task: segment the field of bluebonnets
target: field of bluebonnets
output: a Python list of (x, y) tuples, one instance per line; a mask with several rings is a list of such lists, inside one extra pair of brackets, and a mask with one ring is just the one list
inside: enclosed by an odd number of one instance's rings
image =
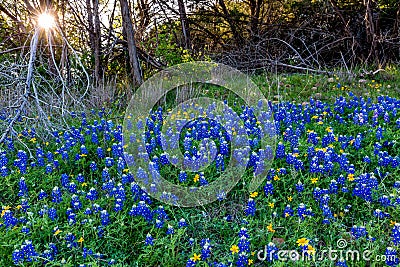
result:
[[(336, 78), (321, 77), (312, 79), (304, 75), (293, 75), (281, 78), (281, 91), (279, 97), (267, 94), (274, 116), (278, 141), (272, 166), (262, 186), (249, 194), (245, 185), (253, 173), (252, 165), (260, 155), (257, 145), (257, 124), (252, 116), (252, 107), (243, 107), (237, 104), (236, 108), (250, 133), (249, 138), (253, 153), (245, 176), (230, 193), (213, 203), (203, 207), (185, 208), (166, 205), (150, 197), (135, 181), (142, 173), (130, 173), (124, 158), (124, 146), (122, 142), (122, 120), (120, 114), (110, 108), (70, 114), (71, 131), (53, 132), (53, 139), (42, 140), (34, 127), (20, 130), (18, 138), (28, 145), (30, 151), (14, 139), (8, 138), (0, 148), (1, 183), (0, 192), (1, 215), (0, 222), (0, 266), (270, 266), (395, 266), (399, 264), (400, 240), (400, 160), (398, 139), (400, 135), (400, 101), (397, 80), (367, 80), (350, 82)], [(165, 107), (157, 107), (146, 122), (147, 151), (151, 154), (154, 165), (161, 173), (173, 173), (177, 184), (203, 186), (216, 179), (227, 163), (230, 150), (229, 139), (221, 125), (205, 120), (195, 120), (184, 129), (180, 139), (180, 147), (184, 155), (200, 156), (199, 140), (205, 137), (213, 139), (217, 143), (218, 154), (213, 164), (203, 172), (191, 173), (173, 169), (161, 147), (160, 133), (164, 118), (170, 111)], [(279, 252), (286, 250), (297, 251), (301, 258), (297, 260), (286, 255), (286, 263)], [(346, 250), (359, 251), (360, 259), (349, 259)], [(343, 250), (328, 257), (321, 252), (328, 249)], [(363, 258), (364, 251), (368, 251), (367, 259)]]

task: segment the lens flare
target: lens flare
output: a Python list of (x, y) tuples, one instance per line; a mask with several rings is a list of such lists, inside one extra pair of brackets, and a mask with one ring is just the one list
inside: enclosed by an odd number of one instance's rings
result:
[(53, 16), (48, 13), (42, 13), (38, 18), (38, 23), (39, 27), (43, 28), (43, 29), (47, 30), (55, 26), (55, 20)]

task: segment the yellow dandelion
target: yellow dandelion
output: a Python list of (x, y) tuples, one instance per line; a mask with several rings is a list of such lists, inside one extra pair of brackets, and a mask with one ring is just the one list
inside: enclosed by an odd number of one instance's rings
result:
[(309, 241), (307, 238), (301, 238), (299, 239), (298, 239), (296, 243), (299, 245), (297, 246), (303, 246), (308, 245)]
[(307, 248), (308, 253), (314, 255), (316, 252), (314, 247), (310, 245), (308, 245)]
[(199, 180), (200, 175), (198, 174), (197, 173), (194, 177), (193, 181), (196, 182), (200, 181)]
[(232, 245), (230, 249), (230, 250), (232, 253), (233, 254), (240, 252), (239, 251), (239, 249), (237, 245)]
[(267, 230), (270, 232), (275, 232), (275, 228), (274, 230), (271, 222), (267, 227)]
[(62, 232), (60, 229), (57, 229), (55, 233), (54, 232), (54, 236), (56, 236)]
[(258, 192), (252, 192), (250, 195), (251, 198), (254, 198), (258, 196)]
[(318, 182), (318, 178), (311, 178), (311, 183), (314, 184)]

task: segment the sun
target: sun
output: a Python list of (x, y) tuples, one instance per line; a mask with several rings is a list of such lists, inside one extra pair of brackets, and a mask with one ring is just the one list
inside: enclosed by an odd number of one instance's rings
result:
[(53, 16), (48, 13), (43, 13), (38, 16), (38, 23), (39, 27), (43, 28), (43, 29), (47, 30), (55, 26), (55, 20)]

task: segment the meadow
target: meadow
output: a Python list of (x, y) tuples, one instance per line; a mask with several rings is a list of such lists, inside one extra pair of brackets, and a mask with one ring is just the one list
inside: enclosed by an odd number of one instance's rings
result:
[[(388, 74), (361, 78), (307, 74), (295, 74), (274, 76), (258, 75), (253, 79), (261, 88), (270, 103), (274, 116), (277, 139), (273, 162), (264, 182), (256, 191), (248, 193), (247, 185), (254, 171), (250, 163), (244, 177), (227, 195), (208, 205), (188, 208), (168, 205), (149, 196), (135, 181), (141, 174), (131, 172), (126, 163), (122, 138), (122, 112), (112, 108), (71, 113), (69, 118), (71, 130), (53, 133), (53, 139), (42, 140), (34, 127), (20, 130), (18, 138), (28, 145), (29, 150), (14, 139), (9, 138), (1, 145), (0, 156), (0, 266), (276, 266), (395, 266), (399, 264), (400, 242), (400, 154), (398, 139), (400, 135), (400, 74), (394, 69)], [(185, 128), (179, 139), (179, 148), (191, 156), (198, 154), (201, 138), (205, 136), (214, 139), (217, 146), (217, 158), (210, 167), (201, 172), (182, 172), (173, 168), (161, 148), (160, 131), (169, 108), (159, 106), (146, 123), (148, 145), (147, 150), (156, 168), (164, 175), (169, 174), (174, 183), (186, 186), (206, 186), (217, 178), (227, 164), (230, 151), (229, 139), (220, 125), (197, 120)], [(251, 117), (251, 107), (236, 105), (235, 109), (242, 119), (250, 121), (246, 126), (252, 133), (252, 143), (256, 144), (258, 124)], [(235, 97), (210, 87), (207, 94), (235, 103)], [(347, 250), (360, 252), (360, 259), (348, 259)], [(305, 257), (301, 259), (292, 258), (287, 253), (283, 261), (279, 250)], [(340, 251), (334, 258), (321, 253), (329, 249)], [(253, 145), (254, 162), (261, 156), (257, 145)], [(361, 257), (368, 250), (368, 259)]]

